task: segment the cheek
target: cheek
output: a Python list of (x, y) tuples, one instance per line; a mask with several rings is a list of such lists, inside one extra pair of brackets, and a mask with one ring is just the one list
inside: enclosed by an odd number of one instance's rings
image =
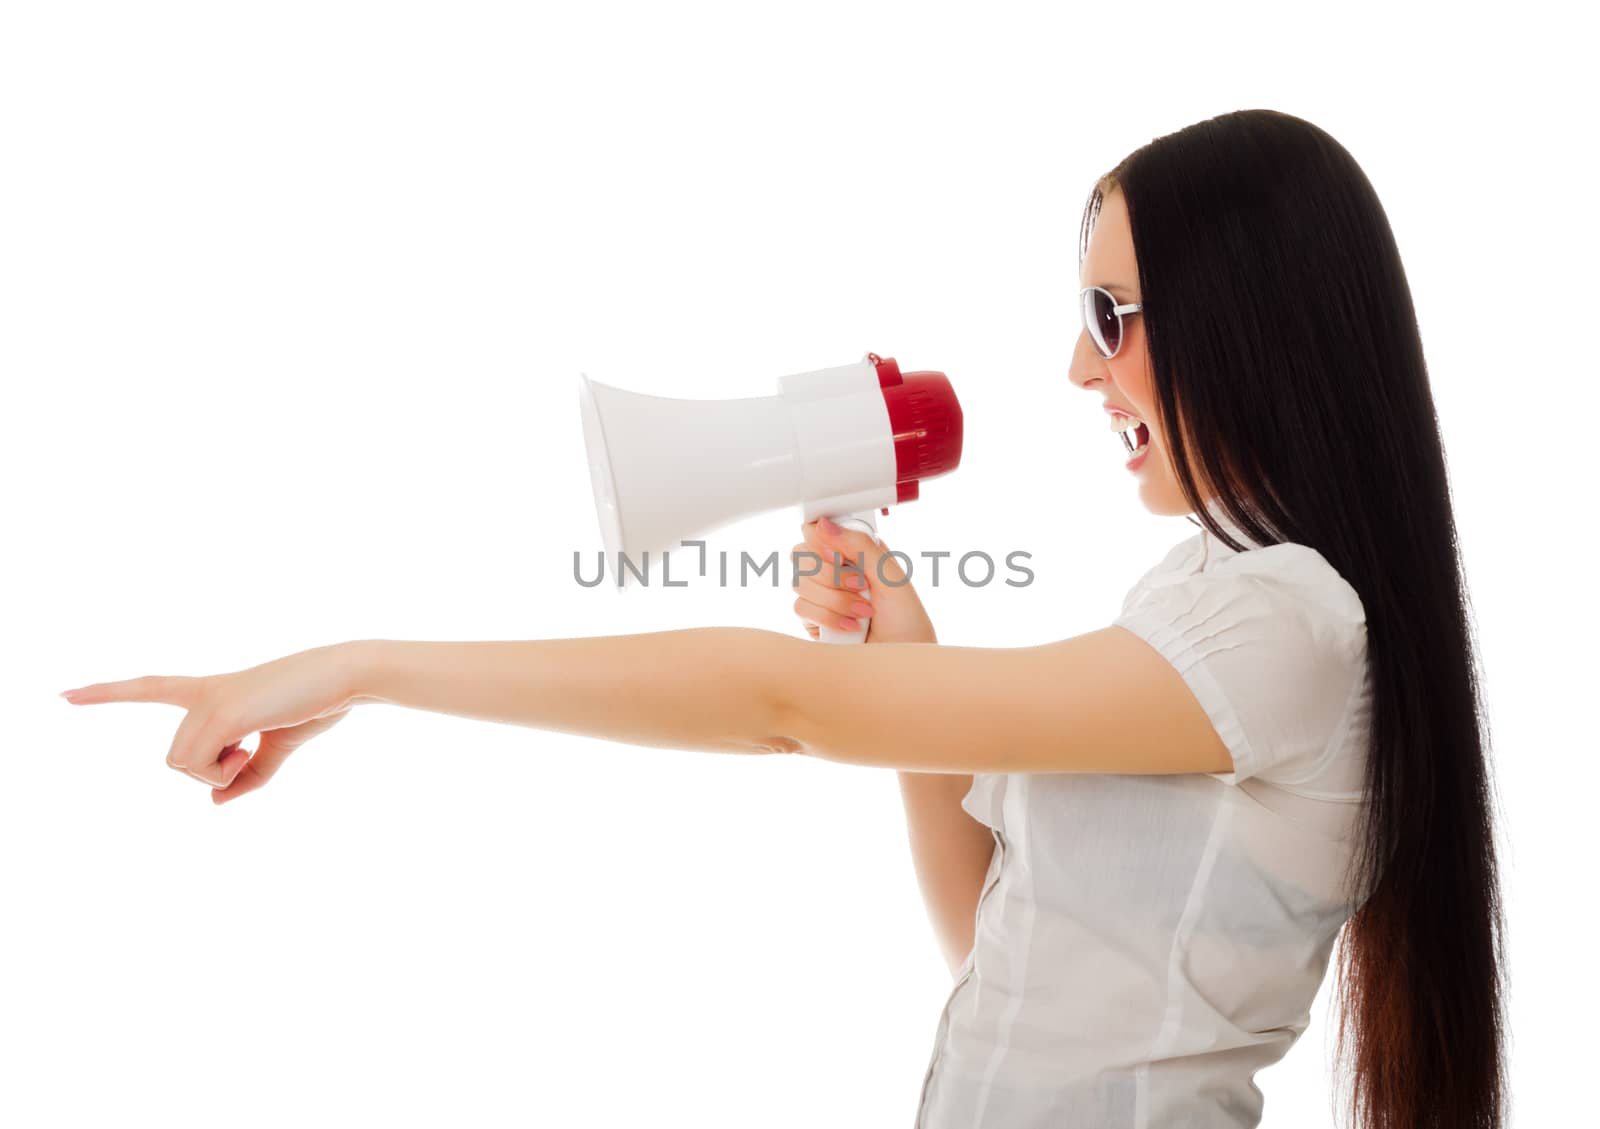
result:
[(1147, 361), (1143, 356), (1130, 357), (1114, 374), (1116, 382), (1131, 406), (1148, 422), (1153, 421), (1155, 411), (1153, 381), (1149, 372)]

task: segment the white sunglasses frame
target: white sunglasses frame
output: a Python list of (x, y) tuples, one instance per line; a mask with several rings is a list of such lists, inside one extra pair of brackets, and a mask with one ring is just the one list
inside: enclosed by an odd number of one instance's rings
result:
[[(1111, 359), (1118, 355), (1126, 336), (1122, 322), (1123, 316), (1142, 312), (1143, 302), (1118, 304), (1114, 296), (1102, 286), (1090, 286), (1080, 290), (1078, 296), (1080, 319), (1083, 323), (1083, 327), (1096, 351), (1097, 355), (1104, 359)], [(1090, 291), (1096, 291), (1105, 295), (1112, 304), (1112, 313), (1118, 318), (1118, 346), (1111, 354), (1102, 353), (1096, 341), (1095, 334), (1089, 331), (1086, 304), (1084, 298)]]

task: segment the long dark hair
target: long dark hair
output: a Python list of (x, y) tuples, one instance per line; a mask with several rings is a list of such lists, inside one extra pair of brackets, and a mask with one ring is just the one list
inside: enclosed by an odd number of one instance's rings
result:
[(1317, 549), (1357, 591), (1365, 609), (1373, 706), (1362, 821), (1347, 877), (1353, 910), (1339, 940), (1338, 1058), (1350, 1066), (1352, 1119), (1369, 1129), (1500, 1127), (1506, 1110), (1504, 930), (1486, 758), (1490, 745), (1471, 610), (1459, 555), (1444, 453), (1410, 289), (1385, 211), (1362, 168), (1332, 136), (1305, 120), (1270, 110), (1243, 110), (1205, 120), (1145, 144), (1096, 183), (1083, 216), (1081, 257), (1106, 193), (1121, 192), (1130, 218), (1158, 415), (1185, 496), (1204, 527), (1236, 551), (1244, 549), (1206, 511), (1208, 495), (1259, 545), (1291, 541)]

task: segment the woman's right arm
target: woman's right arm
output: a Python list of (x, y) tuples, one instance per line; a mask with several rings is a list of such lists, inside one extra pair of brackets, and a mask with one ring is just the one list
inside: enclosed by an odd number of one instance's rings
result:
[(942, 953), (954, 977), (974, 945), (977, 902), (995, 849), (993, 832), (966, 812), (960, 804), (973, 779), (971, 775), (902, 772), (898, 773), (917, 879)]
[[(974, 777), (968, 774), (902, 772), (898, 774), (915, 873), (942, 954), (954, 977), (973, 946), (977, 903), (995, 848), (993, 832), (960, 807)], [(864, 556), (867, 602), (873, 610), (866, 643), (883, 642), (937, 643), (933, 625), (897, 560), (864, 534), (851, 531), (829, 533), (811, 522), (802, 527), (806, 541), (793, 547), (796, 553), (808, 551), (822, 556), (840, 549), (853, 561)], [(832, 570), (824, 568), (815, 575), (798, 579), (795, 612), (812, 623), (827, 619), (847, 630), (855, 624), (837, 622), (850, 614), (863, 589), (831, 586)], [(875, 584), (880, 574), (889, 583)]]

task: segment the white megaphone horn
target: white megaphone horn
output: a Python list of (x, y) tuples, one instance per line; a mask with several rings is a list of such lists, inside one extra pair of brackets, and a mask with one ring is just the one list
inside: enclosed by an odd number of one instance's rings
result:
[[(961, 455), (964, 417), (946, 375), (927, 371), (902, 374), (894, 360), (869, 353), (856, 364), (781, 377), (776, 395), (726, 400), (687, 400), (634, 393), (581, 377), (580, 398), (587, 456), (607, 561), (620, 588), (648, 557), (747, 516), (799, 503), (806, 523), (822, 516), (876, 538), (875, 512), (917, 498), (920, 481), (956, 469)], [(831, 642), (856, 642), (866, 638), (867, 622), (853, 633), (819, 624), (819, 638)]]

